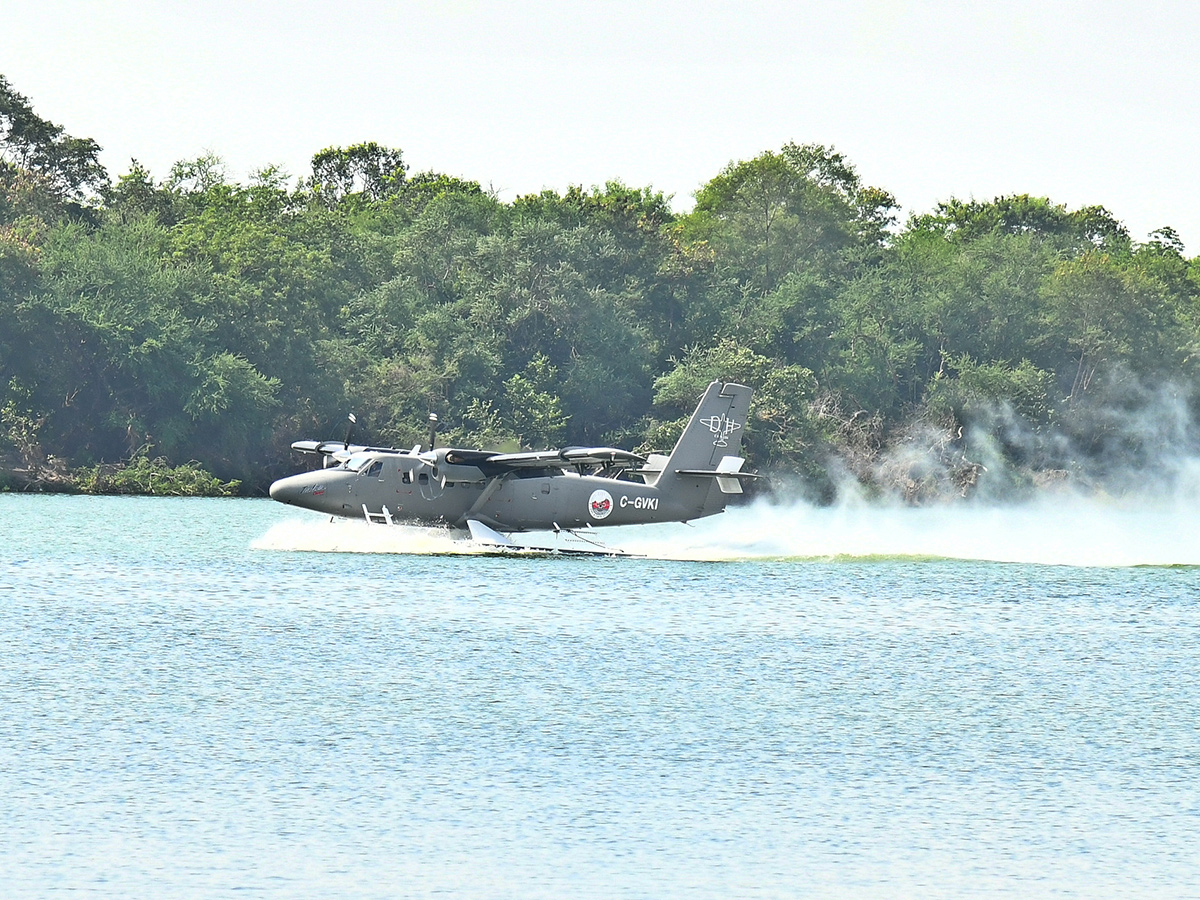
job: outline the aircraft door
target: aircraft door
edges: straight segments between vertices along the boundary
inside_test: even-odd
[[[444,488],[444,482],[436,465],[428,469],[420,470],[416,478],[421,495],[425,500],[432,501],[441,496]]]
[[[352,479],[347,486],[349,496],[356,499],[353,508],[363,503],[373,507],[379,502],[380,493],[379,486],[383,484],[386,476],[383,460],[376,459],[359,469],[357,478]]]
[[[571,492],[563,490],[564,477],[557,475],[523,479],[520,483],[524,490],[518,490],[522,504],[522,517],[527,527],[548,528],[562,519],[564,499]]]
[[[552,520],[556,523],[562,523],[566,511],[564,507],[570,494],[569,490],[564,490],[564,476],[546,478],[547,483],[543,488],[543,499],[549,499],[549,508],[552,512]]]
[[[569,474],[565,474],[552,479],[554,493],[553,498],[553,508],[555,512],[555,521],[564,527],[576,527],[591,521],[587,513],[593,487],[584,483],[581,478]]]

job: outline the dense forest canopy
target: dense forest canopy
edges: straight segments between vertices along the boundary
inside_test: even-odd
[[[913,499],[1015,488],[1066,477],[1104,486],[1122,466],[1160,466],[1192,441],[1192,408],[1200,378],[1200,259],[1188,259],[1170,227],[1138,241],[1101,205],[1072,210],[1045,198],[1017,195],[986,201],[952,199],[901,224],[891,194],[863,183],[851,162],[830,147],[791,144],[729,165],[698,189],[691,213],[675,215],[661,193],[616,182],[501,201],[475,183],[434,172],[412,173],[399,150],[368,143],[317,151],[310,175],[297,181],[269,167],[238,183],[213,155],[180,162],[160,179],[136,162],[114,182],[98,162],[99,146],[37,116],[29,101],[0,76],[0,466],[36,482],[109,463],[142,464],[148,456],[241,480],[249,491],[295,466],[287,446],[298,437],[340,435],[348,410],[362,423],[360,438],[406,446],[419,442],[428,412],[440,415],[445,441],[484,448],[599,443],[667,449],[705,383],[715,378],[738,379],[757,389],[746,449],[750,463],[827,498],[844,477]]]

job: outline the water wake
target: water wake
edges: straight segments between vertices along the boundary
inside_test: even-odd
[[[853,502],[828,507],[760,502],[688,526],[679,524],[605,529],[595,533],[604,544],[654,559],[704,561],[759,559],[954,559],[1078,566],[1200,566],[1200,509],[1188,504],[1130,504],[1060,495],[1018,505],[952,504],[921,508]],[[258,550],[434,555],[477,555],[494,552],[465,540],[465,534],[430,527],[368,525],[363,522],[302,519],[278,523],[251,545]]]
[[[443,528],[403,526],[370,525],[360,520],[335,520],[309,518],[290,520],[275,525],[250,545],[255,550],[357,553],[428,555],[475,555],[485,551],[465,538],[465,533],[455,533]]]
[[[951,504],[924,508],[867,504],[816,507],[801,503],[786,505],[760,504],[732,511],[677,535],[660,534],[626,548],[651,556],[700,559],[767,558],[823,559],[864,558],[938,558],[1078,566],[1200,565],[1200,509],[1171,506],[1124,506],[1112,502],[1059,497],[1018,505]]]

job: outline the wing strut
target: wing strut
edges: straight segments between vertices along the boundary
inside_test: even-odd
[[[470,508],[459,521],[460,527],[464,518],[470,528],[471,523],[477,521],[472,517],[476,516],[501,487],[508,478],[507,474],[492,478]]]

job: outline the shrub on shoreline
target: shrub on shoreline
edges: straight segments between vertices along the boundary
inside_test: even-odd
[[[203,497],[237,497],[241,483],[237,480],[222,481],[194,461],[172,467],[163,457],[151,458],[140,454],[128,463],[97,465],[71,470],[49,468],[0,470],[0,492],[78,493],[96,495],[125,495]]]
[[[228,497],[237,495],[240,482],[236,480],[224,482],[201,467],[198,462],[193,461],[177,466],[171,466],[163,456],[152,459],[142,454],[126,464],[93,466],[77,470],[73,478],[75,488],[85,494]]]

